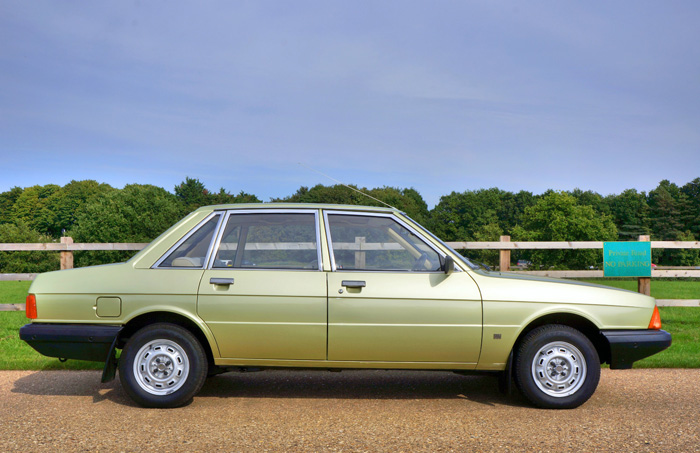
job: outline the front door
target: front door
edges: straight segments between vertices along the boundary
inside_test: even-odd
[[[334,270],[328,276],[328,359],[332,361],[451,363],[476,366],[481,348],[482,320],[481,297],[477,286],[466,272],[457,272],[447,275],[441,271],[442,256],[409,226],[392,215],[327,212],[326,222]]]

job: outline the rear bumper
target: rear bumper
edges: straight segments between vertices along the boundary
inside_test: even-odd
[[[610,365],[610,369],[629,369],[635,361],[645,358],[664,350],[670,346],[672,341],[670,333],[663,330],[647,330],[616,330],[602,331],[603,336],[609,341],[611,354]]]
[[[51,357],[92,361],[105,362],[116,338],[121,329],[120,326],[67,324],[40,324],[30,323],[20,328],[19,337],[41,354]]]

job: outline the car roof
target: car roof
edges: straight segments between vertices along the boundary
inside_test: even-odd
[[[245,203],[231,204],[211,205],[200,207],[197,211],[205,211],[209,212],[219,210],[233,210],[264,209],[314,209],[337,210],[362,211],[392,213],[401,212],[400,210],[393,208],[371,206],[353,205],[315,203],[285,203],[274,202],[270,203]]]

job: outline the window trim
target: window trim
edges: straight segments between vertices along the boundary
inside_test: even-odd
[[[214,270],[259,271],[307,271],[323,271],[321,236],[318,213],[318,209],[248,209],[242,210],[235,209],[231,210],[227,210],[220,223],[218,233],[216,234],[212,249],[205,266],[206,270]],[[317,259],[318,265],[317,269],[285,268],[245,267],[233,267],[229,268],[217,267],[213,267],[215,259],[216,253],[219,249],[227,223],[231,216],[238,214],[313,214],[316,239],[316,243]]]
[[[381,213],[328,210],[323,210],[325,230],[331,264],[331,272],[360,272],[364,273],[368,272],[391,273],[444,273],[440,270],[427,270],[423,271],[403,270],[390,270],[368,269],[356,270],[358,269],[337,269],[335,261],[333,243],[330,230],[330,223],[328,217],[330,215],[345,215],[379,217],[390,218],[413,234],[437,254],[442,262],[445,258],[446,254],[436,247],[430,242],[417,230],[398,217],[393,213]]]
[[[218,236],[218,231],[221,225],[223,216],[221,211],[214,211],[196,225],[161,256],[151,268],[154,269],[180,269],[184,270],[199,269],[204,269],[209,261],[213,248],[215,238]],[[220,216],[214,228],[214,233],[210,241],[205,258],[201,266],[179,266],[175,267],[171,266],[167,267],[160,267],[161,264],[178,248],[193,235],[197,232],[215,216]]]

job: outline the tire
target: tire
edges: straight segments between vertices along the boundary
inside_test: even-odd
[[[200,390],[207,376],[208,362],[203,347],[191,332],[177,325],[166,323],[160,323],[147,326],[136,332],[128,341],[122,352],[119,362],[119,373],[122,386],[128,395],[140,406],[153,408],[169,408],[178,407],[188,403]]]
[[[546,325],[529,332],[517,346],[514,370],[516,384],[525,397],[533,404],[542,408],[565,409],[578,407],[587,401],[595,391],[600,378],[600,363],[598,353],[589,339],[578,330],[564,325]]]

